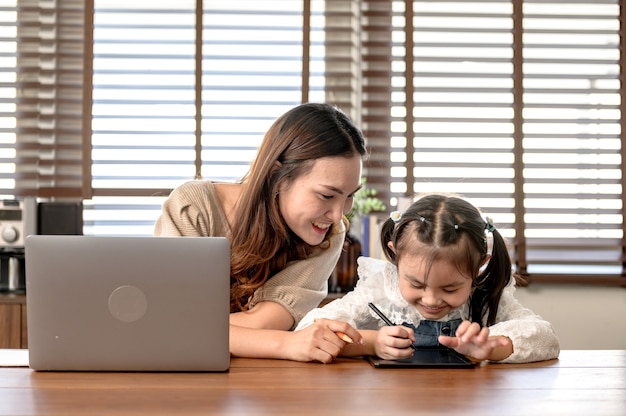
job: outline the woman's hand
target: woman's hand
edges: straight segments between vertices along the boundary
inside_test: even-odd
[[[330,363],[337,357],[345,346],[349,344],[357,344],[362,345],[364,341],[360,333],[346,322],[338,321],[321,318],[316,320],[313,324],[301,330],[288,333],[289,337],[285,341],[283,354],[285,358],[297,361],[318,361],[324,363]]]
[[[441,344],[450,348],[477,361],[488,360],[498,361],[506,358],[513,353],[513,347],[512,342],[508,337],[500,336],[489,336],[489,328],[485,327],[481,328],[479,324],[468,321],[463,321],[457,330],[455,337],[445,336],[439,336],[438,340]]]
[[[410,358],[414,352],[411,346],[415,339],[414,332],[409,328],[399,325],[397,326],[384,326],[378,330],[374,343],[374,352],[379,358],[392,360]]]

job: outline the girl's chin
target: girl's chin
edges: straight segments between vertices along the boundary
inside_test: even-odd
[[[419,311],[424,318],[431,320],[435,320],[443,318],[447,314],[448,310],[449,309],[445,309],[438,311],[430,311],[426,310],[423,308],[419,308]]]

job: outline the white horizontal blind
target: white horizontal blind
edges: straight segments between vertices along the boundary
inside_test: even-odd
[[[205,0],[203,17],[202,80],[202,175],[206,178],[221,180],[231,180],[241,177],[246,171],[266,131],[277,116],[302,102],[303,12],[303,1],[287,1]]]
[[[169,190],[188,180],[199,177],[216,180],[234,181],[245,173],[265,132],[277,116],[306,99],[313,101],[324,101],[324,22],[324,2],[320,0],[306,3],[312,16],[304,16],[304,2],[281,0],[264,2],[239,0],[223,1],[134,1],[96,0],[94,36],[93,173],[94,199],[85,202],[85,233],[96,234],[151,234],[162,203]],[[201,48],[196,37],[201,37]]]
[[[96,0],[94,17],[93,102],[93,177],[94,199],[85,202],[84,222],[86,234],[150,234],[168,188],[195,176],[195,93],[195,0],[167,1],[163,0],[149,1]]]
[[[389,0],[232,1],[96,0],[94,38],[93,152],[89,151],[89,122],[79,121],[91,91],[78,69],[91,70],[89,63],[76,63],[90,52],[81,41],[90,26],[89,1],[67,0],[0,0],[0,194],[11,196],[38,186],[48,192],[59,186],[61,195],[88,195],[93,184],[94,199],[85,201],[86,234],[150,234],[166,192],[181,182],[196,177],[230,180],[243,175],[268,125],[281,113],[302,101],[328,101],[342,106],[364,129],[372,155],[367,167],[368,182],[394,205],[399,197],[430,190],[462,193],[484,210],[514,243],[519,267],[537,277],[549,272],[619,274],[623,253],[623,158],[619,52],[620,6],[617,0],[469,0],[411,1]],[[202,60],[197,56],[199,31],[202,39]],[[18,91],[27,91],[28,100],[19,101]],[[56,177],[35,176],[48,173],[53,165]],[[22,68],[15,58],[24,50]],[[80,151],[87,166],[76,162]],[[48,71],[51,61],[59,73]],[[58,142],[48,147],[50,136]],[[48,116],[56,110],[56,122]],[[20,85],[22,71],[27,80]]]
[[[15,192],[15,160],[16,126],[17,70],[17,0],[1,0],[0,5],[0,199],[13,199]]]
[[[624,221],[622,216],[623,192],[620,182],[622,176],[620,150],[623,142],[620,137],[620,51],[619,20],[620,8],[617,0],[596,0],[568,2],[527,0],[523,6],[524,78],[524,172],[524,193],[526,252],[529,273],[537,273],[554,271],[576,273],[621,272],[623,227]]]
[[[618,276],[622,272],[623,202],[620,123],[619,44],[620,9],[617,0],[518,0],[444,1],[394,1],[394,60],[391,155],[391,194],[398,197],[427,191],[454,192],[464,195],[494,218],[502,233],[512,241],[519,270],[541,279],[551,274],[606,275]]]
[[[506,236],[513,237],[513,176],[513,66],[512,3],[505,0],[484,2],[470,1],[413,2],[409,16],[413,16],[411,21],[403,20],[405,2],[394,2],[396,21],[400,23],[394,43],[393,103],[391,193],[397,197],[434,191],[460,193],[494,217]],[[404,33],[407,24],[413,27],[412,33]],[[405,77],[405,73],[414,74],[411,78]],[[404,181],[407,176],[415,181]]]

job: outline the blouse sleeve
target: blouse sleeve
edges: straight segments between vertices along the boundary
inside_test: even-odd
[[[547,360],[557,358],[560,351],[558,338],[551,324],[529,309],[522,306],[514,296],[515,287],[511,283],[503,292],[496,319],[497,323],[490,327],[490,335],[499,335],[508,337],[513,341],[514,353],[500,362],[511,363],[522,363]]]
[[[380,306],[390,302],[386,293],[383,272],[384,261],[365,257],[358,257],[358,269],[359,277],[355,289],[319,308],[314,309],[305,315],[295,330],[301,330],[312,324],[318,317],[346,322],[357,329],[378,329],[382,324],[379,318],[373,316],[368,306],[368,302],[375,302]]]
[[[328,293],[328,280],[333,271],[341,253],[345,236],[345,225],[341,224],[330,238],[330,245],[326,248],[317,248],[313,255],[306,259],[293,262],[272,277],[260,288],[255,293],[251,303],[251,307],[262,301],[273,301],[283,306],[294,317],[294,328],[306,313],[318,306]]]

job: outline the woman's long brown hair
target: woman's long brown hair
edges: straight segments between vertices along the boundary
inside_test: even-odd
[[[357,154],[364,156],[366,152],[363,135],[345,114],[331,105],[310,103],[295,107],[277,119],[267,132],[249,171],[241,181],[244,185],[231,231],[231,312],[243,310],[248,306],[254,291],[293,260],[302,259],[309,255],[312,248],[290,231],[281,216],[276,196],[281,183],[293,180],[311,170],[315,161],[319,158],[337,156],[349,158]],[[325,239],[331,234],[331,229]]]

